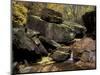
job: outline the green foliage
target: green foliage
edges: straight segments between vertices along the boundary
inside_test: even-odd
[[[88,6],[84,5],[86,6],[80,5],[66,5],[64,9],[64,13],[65,17],[63,17],[67,20],[77,20],[81,18],[81,16],[87,12],[92,11],[94,10],[94,6]]]
[[[27,9],[24,5],[16,3],[17,2],[13,2],[12,9],[12,19],[14,27],[16,25],[25,25],[27,21],[27,14],[28,10]]]

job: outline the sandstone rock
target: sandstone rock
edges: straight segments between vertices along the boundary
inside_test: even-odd
[[[96,45],[95,40],[92,39],[88,37],[86,39],[86,37],[82,39],[81,40],[76,42],[77,43],[74,43],[72,47],[73,51],[73,56],[74,60],[80,60],[86,62],[95,62],[96,60],[95,61],[96,54],[95,56],[96,50]]]

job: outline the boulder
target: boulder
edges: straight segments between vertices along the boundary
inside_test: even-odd
[[[75,37],[75,35],[81,34],[84,35],[86,31],[86,28],[83,26],[79,24],[72,22],[65,21],[61,24],[51,23],[49,23],[43,20],[36,16],[30,16],[27,26],[29,28],[33,30],[39,31],[43,36],[51,40],[53,40],[57,42],[68,42],[72,41]]]
[[[66,22],[64,22],[61,24],[59,24],[49,23],[47,28],[46,35],[47,38],[52,39],[57,42],[69,42],[73,40],[76,36],[80,34],[84,35],[86,31],[86,28],[83,26],[79,24],[72,22],[64,21]]]
[[[95,63],[96,59],[95,55],[95,51],[84,51],[81,56],[80,59],[81,61],[86,62]]]
[[[85,34],[87,30],[86,27],[80,24],[73,22],[69,21],[65,21],[63,22],[67,27],[67,28],[71,29],[69,30],[75,33],[77,35],[74,37],[81,38],[85,35]]]
[[[73,57],[75,61],[82,60],[80,61],[87,62],[95,62],[96,58],[95,60],[96,56],[95,54],[96,52],[96,45],[95,40],[91,39],[93,38],[86,37],[82,39],[81,40],[76,42],[77,43],[74,43],[72,47],[73,53]]]
[[[46,21],[51,23],[55,23],[59,24],[63,22],[62,15],[61,13],[51,9],[45,8],[43,9],[42,10],[41,15],[41,19],[45,20]]]
[[[57,62],[61,62],[66,60],[70,58],[71,52],[71,50],[70,49],[65,47],[66,48],[61,47],[63,48],[59,48],[54,52],[52,52],[54,53],[50,55],[53,60]]]
[[[57,42],[68,42],[72,41],[75,37],[75,34],[74,33],[69,30],[71,29],[66,28],[66,25],[62,24],[61,25],[52,23],[49,23],[48,26],[46,33],[46,37],[53,40]]]
[[[61,45],[53,40],[48,39],[42,36],[40,36],[39,39],[44,46],[47,50],[49,52],[53,52],[51,51],[57,48],[60,48],[61,46]]]
[[[32,15],[31,15],[27,17],[29,18],[28,19],[26,27],[33,30],[37,31],[41,33],[41,35],[45,36],[46,30],[46,29],[48,25],[47,26],[48,23],[40,18],[40,17]]]

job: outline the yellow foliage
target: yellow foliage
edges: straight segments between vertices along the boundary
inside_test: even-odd
[[[42,60],[36,63],[44,65],[56,63],[51,59],[53,58],[47,57],[42,57]]]
[[[21,4],[17,4],[16,2],[13,2],[12,11],[12,20],[14,25],[22,25],[26,24],[27,20],[27,13],[28,11],[26,7],[23,7],[25,6]]]
[[[49,8],[62,13],[64,10],[64,5],[60,4],[56,4],[50,3],[52,4],[47,4],[47,8]]]

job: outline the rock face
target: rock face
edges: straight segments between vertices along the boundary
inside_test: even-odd
[[[96,11],[93,11],[85,13],[82,17],[84,22],[84,26],[85,25],[87,29],[87,33],[91,33],[92,35],[96,36]]]
[[[61,62],[66,60],[70,58],[71,52],[71,50],[65,47],[66,48],[59,48],[54,52],[53,53],[52,55],[51,53],[51,57],[54,61],[58,62]]]
[[[38,31],[44,36],[49,39],[53,40],[57,42],[67,42],[72,41],[75,37],[75,35],[82,34],[84,34],[86,32],[86,28],[83,26],[79,24],[71,22],[64,21],[62,24],[50,23],[47,22],[41,19],[39,18],[41,17],[34,16],[30,16],[27,27],[34,30]]]
[[[42,19],[48,22],[55,23],[59,24],[63,22],[62,15],[62,14],[58,12],[51,9],[45,8],[42,10],[41,16],[41,20]]]

